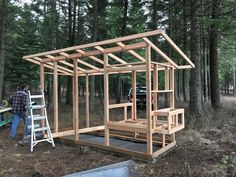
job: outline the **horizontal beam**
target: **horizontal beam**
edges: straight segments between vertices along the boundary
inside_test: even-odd
[[[132,103],[121,103],[119,104],[113,104],[109,105],[110,110],[112,108],[117,108],[124,107],[131,106],[134,104]]]

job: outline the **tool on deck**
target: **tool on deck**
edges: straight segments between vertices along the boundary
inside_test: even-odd
[[[39,142],[43,142],[46,141],[52,144],[53,147],[55,147],[54,141],[52,136],[48,120],[46,107],[44,93],[45,92],[41,91],[41,95],[31,95],[30,91],[28,91],[29,100],[29,104],[28,108],[30,112],[31,120],[31,152],[33,152],[33,147],[39,143]],[[41,127],[37,128],[35,126],[36,123],[40,121],[41,123],[43,119],[44,121],[45,119],[45,127],[41,124],[40,123]],[[43,137],[39,139],[36,135],[37,132],[42,132],[42,133],[47,136],[41,136]],[[33,104],[34,100],[36,100],[37,99],[41,99],[40,104],[34,105]],[[40,111],[40,115],[38,112],[37,114],[35,113],[37,110]]]

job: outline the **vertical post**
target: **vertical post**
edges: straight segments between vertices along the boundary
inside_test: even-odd
[[[89,127],[89,77],[87,73],[86,76],[86,127]]]
[[[137,119],[137,113],[136,98],[136,71],[133,71],[132,74],[132,98],[133,102],[132,111],[132,119],[135,120]]]
[[[158,82],[158,72],[157,68],[158,70],[158,65],[156,64],[154,64],[153,75],[153,90],[155,90],[154,95],[154,100],[153,104],[154,102],[153,109],[154,111],[157,110],[157,98]],[[155,128],[156,124],[156,116],[154,116],[153,119],[153,128]]]
[[[58,75],[57,71],[58,65],[57,61],[54,61],[54,65],[53,80],[53,90],[54,96],[53,94],[54,98],[53,96],[54,102],[54,132],[57,133],[58,131]]]
[[[42,63],[40,63],[40,88],[43,92],[44,90],[44,64]],[[42,127],[45,127],[45,119],[42,119]],[[45,116],[45,113],[43,109],[41,112],[42,117],[43,116]],[[44,132],[43,133],[44,135]]]
[[[145,50],[146,60],[146,109],[147,127],[147,152],[148,154],[152,154],[153,153],[152,140],[152,129],[151,112],[152,101],[151,98],[151,48],[149,44],[148,46]]]
[[[170,83],[170,79],[168,78],[170,78],[169,73],[169,67],[165,67],[165,90],[169,90]]]
[[[107,71],[108,59],[108,54],[105,53],[104,56],[104,117],[105,133],[105,139],[104,144],[107,146],[109,146],[109,129],[107,127],[107,123],[109,120],[109,76]]]
[[[175,106],[174,101],[175,101],[174,98],[174,67],[170,67],[170,90],[172,90],[170,93],[170,108],[173,109],[174,109]]]
[[[124,120],[127,120],[127,106],[125,106],[124,109]]]
[[[78,130],[79,128],[79,124],[78,113],[79,109],[78,98],[78,64],[77,59],[74,59],[73,62],[74,67],[73,84],[73,118],[74,122],[73,120],[74,125],[73,125],[75,136],[75,140],[78,140],[79,138]]]

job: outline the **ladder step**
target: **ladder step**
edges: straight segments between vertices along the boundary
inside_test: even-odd
[[[32,99],[37,98],[43,98],[43,95],[31,95],[30,97],[31,99],[34,98]]]
[[[47,127],[43,127],[41,128],[37,128],[36,127],[35,132],[43,131],[47,130]]]
[[[34,143],[37,143],[47,141],[51,141],[49,142],[53,141],[49,138],[45,139],[43,139],[34,141]]]
[[[30,107],[33,109],[41,109],[47,107],[44,105],[34,105]]]
[[[33,120],[35,121],[38,120],[42,120],[47,118],[44,116],[33,116]]]

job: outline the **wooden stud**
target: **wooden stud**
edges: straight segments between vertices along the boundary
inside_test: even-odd
[[[54,132],[57,133],[58,131],[58,82],[57,67],[57,61],[54,61],[54,67],[53,82],[53,88],[54,98],[53,96],[54,100]]]
[[[134,51],[132,50],[128,50],[128,54],[129,53],[138,59],[142,61],[145,61],[145,58],[144,58]]]
[[[137,107],[136,103],[137,105],[136,100],[136,74],[137,76],[136,71],[133,71],[132,74],[132,98],[133,102],[132,102],[133,104],[132,109],[133,107],[132,112],[132,119],[135,120],[137,119],[137,111],[136,107]]]
[[[149,46],[145,49],[146,59],[146,110],[147,128],[147,152],[148,154],[152,154],[153,153],[152,138],[152,126],[151,117],[152,119],[151,112],[151,102],[152,104],[151,97],[151,47]]]
[[[44,64],[42,63],[40,63],[40,87],[41,91],[45,92],[44,91]],[[42,127],[45,127],[45,119],[42,119]],[[42,117],[43,116],[45,116],[45,113],[43,109],[41,112]],[[44,131],[43,134],[45,133]]]
[[[169,90],[170,82],[169,68],[170,67],[165,67],[165,90]]]
[[[86,78],[86,126],[88,129],[89,125],[89,77],[87,73]]]
[[[124,120],[127,120],[127,106],[125,106],[124,109]]]
[[[156,64],[154,64],[153,75],[153,88],[154,90],[158,90],[158,72],[157,68],[158,70],[158,65]],[[156,111],[157,109],[157,92],[154,92],[153,105],[154,103],[153,108],[153,110]],[[154,116],[153,117],[153,128],[155,128],[156,124],[156,118],[158,117]]]
[[[175,107],[174,92],[174,68],[170,68],[170,90],[172,90],[172,92],[170,94],[170,108],[174,109]]]
[[[104,54],[104,117],[105,133],[105,139],[104,144],[107,146],[109,146],[109,130],[107,126],[109,119],[109,77],[107,69],[108,61],[108,54]]]
[[[165,145],[165,134],[163,132],[162,137],[162,146],[164,149]]]
[[[78,64],[77,59],[75,59],[73,60],[74,68],[73,85],[73,118],[74,126],[73,124],[75,136],[75,140],[78,140],[79,138],[78,130],[79,126],[79,105],[78,100],[79,102],[78,87],[78,70],[77,68]]]

